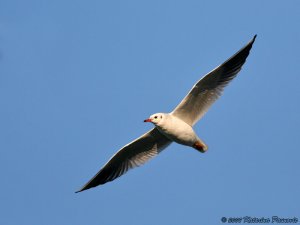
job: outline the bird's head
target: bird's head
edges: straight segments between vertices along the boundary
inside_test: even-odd
[[[161,113],[157,113],[152,115],[149,117],[150,118],[144,120],[144,122],[150,122],[154,124],[155,125],[159,125],[164,119],[166,115],[167,114]]]

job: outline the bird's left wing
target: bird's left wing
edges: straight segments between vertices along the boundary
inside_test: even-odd
[[[256,37],[256,34],[251,41],[247,44],[239,51],[225,62],[210,72],[197,82],[190,91],[187,95],[181,102],[173,111],[171,114],[181,119],[190,125],[194,125],[206,112],[209,108],[218,98],[222,93],[224,88],[238,73],[240,71],[248,56]]]
[[[158,129],[154,128],[137,139],[122,148],[114,155],[112,157],[94,177],[78,191],[76,193],[114,180],[124,174],[130,169],[134,168],[143,164],[155,156],[159,153],[171,143],[171,141],[157,130]]]

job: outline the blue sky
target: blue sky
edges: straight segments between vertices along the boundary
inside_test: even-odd
[[[300,217],[299,147],[300,143],[299,71],[300,49],[300,1],[80,1],[0,0],[0,174],[1,178],[0,205],[0,224],[11,225],[28,224],[32,225],[89,224],[171,225],[194,224],[221,224],[220,217],[265,216]],[[151,124],[143,124],[143,120],[154,112],[169,112],[176,106],[198,79],[232,55],[251,39],[254,34],[258,35],[248,60],[239,75],[225,90],[224,94],[213,106],[195,128],[200,137],[209,145],[209,151],[204,154],[183,146],[173,144],[160,155],[142,167],[131,171],[113,182],[78,194],[73,193],[93,176],[106,161],[121,147],[151,128]]]

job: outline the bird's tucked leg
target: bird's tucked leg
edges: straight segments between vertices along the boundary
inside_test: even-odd
[[[205,153],[208,149],[208,146],[203,142],[199,140],[195,142],[192,147],[197,150],[201,152],[201,153]]]

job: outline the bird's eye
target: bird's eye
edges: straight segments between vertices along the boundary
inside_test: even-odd
[[[153,118],[157,119],[157,116],[156,116]]]
[[[162,119],[162,116],[159,117]]]

